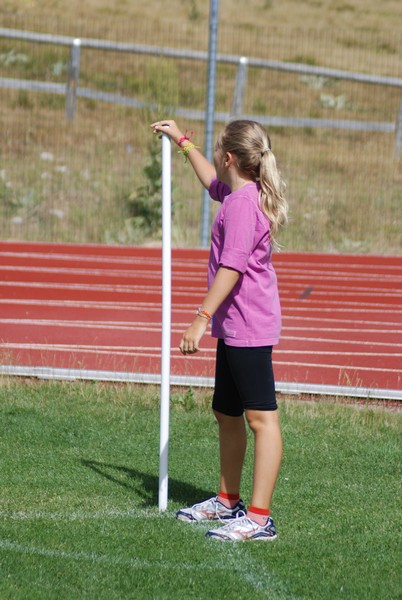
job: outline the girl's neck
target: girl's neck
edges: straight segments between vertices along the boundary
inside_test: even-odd
[[[229,171],[229,180],[227,183],[229,186],[232,192],[233,192],[245,186],[246,185],[254,182],[252,178],[247,178],[238,174],[237,172],[231,173]]]

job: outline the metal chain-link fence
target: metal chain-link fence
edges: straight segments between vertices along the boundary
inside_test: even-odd
[[[207,66],[207,30],[164,31],[163,44],[157,43],[153,31],[136,31],[134,26],[109,29],[107,38],[98,35],[96,24],[19,21],[14,29],[62,36],[66,39],[24,39],[12,29],[13,23],[0,32],[0,195],[0,239],[135,244],[160,242],[160,142],[150,134],[149,122],[170,114],[185,128],[194,131],[193,141],[203,148]],[[328,251],[394,254],[401,251],[402,174],[401,169],[401,64],[402,34],[359,32],[352,40],[341,32],[294,32],[286,38],[286,30],[259,39],[253,31],[236,34],[224,25],[219,34],[216,104],[216,132],[232,114],[256,118],[267,125],[281,171],[288,184],[290,223],[279,239],[287,251]],[[173,244],[179,246],[199,246],[201,189],[188,164],[173,151]],[[73,39],[80,50],[71,63]]]

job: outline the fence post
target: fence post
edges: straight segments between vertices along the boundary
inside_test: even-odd
[[[402,94],[401,96],[400,104],[399,109],[399,111],[396,124],[395,147],[395,153],[396,157],[397,157],[401,156],[402,152]]]
[[[218,30],[219,12],[219,0],[210,0],[209,37],[208,62],[208,72],[207,91],[205,121],[205,143],[204,141],[205,156],[210,163],[213,159],[213,140],[214,134],[215,112],[216,71],[217,57]],[[204,188],[202,196],[201,227],[200,236],[200,244],[203,248],[208,246],[210,223],[210,198],[207,190]]]
[[[236,77],[233,97],[231,115],[234,116],[240,116],[243,112],[244,98],[247,80],[247,73],[248,61],[247,57],[242,56],[239,61]]]
[[[66,96],[66,103],[65,107],[66,117],[67,121],[73,121],[75,116],[76,108],[76,93],[78,85],[80,58],[81,40],[77,38],[72,43],[70,54],[70,58],[67,75]]]

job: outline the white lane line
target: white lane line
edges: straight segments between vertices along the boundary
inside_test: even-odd
[[[93,269],[50,267],[12,266],[5,266],[0,264],[0,275],[2,271],[11,272],[30,273],[42,273],[53,274],[86,275],[101,276],[105,277],[118,278],[129,277],[133,279],[140,278],[154,280],[161,280],[162,271],[132,270]],[[201,280],[205,282],[206,278],[206,274],[192,275],[180,271],[176,272],[172,267],[172,275],[175,280],[196,281]]]
[[[62,307],[92,308],[96,308],[108,310],[148,310],[157,312],[162,310],[161,302],[125,301],[103,301],[73,300],[19,299],[1,298],[0,304],[15,305]],[[297,318],[321,318],[318,316],[314,317],[310,317],[311,312],[319,312],[321,316],[326,313],[344,315],[345,312],[352,314],[362,315],[362,308],[348,307],[339,307],[339,302],[335,307],[287,306],[291,301],[282,302],[284,319]],[[379,308],[372,308],[368,306],[364,306],[364,314],[367,315],[394,315],[398,318],[396,322],[400,325],[401,319],[401,310],[398,308],[392,308],[392,305],[383,305]],[[172,308],[173,312],[185,311],[194,309],[194,303],[175,303]],[[302,317],[305,313],[308,317]]]
[[[95,308],[107,310],[144,310],[157,311],[161,312],[161,302],[130,302],[112,301],[64,300],[28,299],[2,298],[0,300],[0,304],[17,305],[58,307],[79,308]],[[172,310],[179,310],[178,306],[193,308],[193,304],[183,305],[176,305]]]
[[[21,349],[67,351],[88,352],[95,353],[97,352],[111,354],[153,356],[160,357],[161,346],[120,346],[98,345],[72,344],[51,344],[19,343],[5,342],[0,344],[0,349]],[[303,356],[339,356],[339,351],[315,350],[303,350]],[[342,353],[342,357],[379,357],[378,352],[360,352],[346,351]],[[295,355],[296,351],[277,348],[274,351],[274,363],[282,355]],[[382,352],[380,357],[402,358],[402,353],[396,352]],[[215,347],[203,347],[201,353],[204,354],[212,354],[214,360],[216,351]],[[179,353],[178,349],[172,346],[171,351],[175,353]],[[197,360],[204,358],[201,354],[197,356]]]
[[[347,327],[330,327],[310,326],[312,327],[304,326],[283,326],[282,331],[303,331],[307,332],[311,331],[320,332],[341,332],[368,333],[375,333],[380,335],[380,336],[384,333],[402,333],[402,329],[395,329],[395,325],[391,323],[392,331],[382,331],[378,329],[363,328]],[[383,323],[380,325],[384,325]]]
[[[388,352],[382,352],[379,356],[378,352],[353,352],[347,351],[342,353],[342,357],[360,357],[358,356],[367,357],[396,357],[394,358],[402,357],[402,353]],[[304,355],[312,355],[339,356],[339,351],[313,350],[303,350],[302,353]],[[273,356],[276,357],[280,354],[285,354],[294,355],[296,351],[290,350],[275,348]]]
[[[321,286],[318,288],[314,288],[307,298],[300,297],[300,293],[303,291],[301,287],[291,286],[280,288],[280,294],[282,298],[291,295],[296,301],[308,303],[315,301],[319,301],[323,298],[342,295],[342,299],[348,297],[363,296],[366,298],[370,298],[379,296],[389,298],[402,298],[402,290],[398,290],[378,287],[366,289],[357,287],[353,288],[352,286],[344,287],[337,286],[332,288]]]
[[[97,321],[73,319],[66,320],[36,319],[26,319],[20,318],[8,319],[4,318],[0,320],[0,324],[24,326],[43,326],[59,328],[72,328],[76,327],[85,328],[108,329],[114,329],[132,331],[161,331],[161,326],[158,322],[132,321]],[[395,329],[394,325],[390,324],[392,331],[380,331],[377,329],[348,327],[338,328],[334,327],[304,326],[283,326],[282,332],[308,332],[312,331],[316,333],[324,332],[365,333],[371,333],[380,334],[389,333],[398,334],[402,333],[402,329]],[[174,322],[173,325],[176,328],[171,331],[180,332],[182,328],[188,326],[187,322]]]
[[[68,283],[38,282],[14,281],[0,281],[0,287],[10,288],[14,287],[27,289],[56,290],[68,290],[75,291],[80,290],[90,292],[123,293],[128,293],[132,294],[139,293],[151,295],[161,295],[162,285],[157,286],[118,284],[96,284]],[[178,286],[173,284],[172,291],[175,295],[189,296],[190,292],[198,294],[206,291],[206,283],[198,287]]]
[[[402,283],[402,268],[401,273],[397,274],[393,273],[389,274],[376,273],[352,272],[348,273],[344,271],[330,273],[311,270],[298,272],[293,272],[290,270],[278,272],[279,283],[289,284],[303,282],[308,282],[312,285],[316,285],[320,287],[328,285],[335,288],[337,283],[350,282],[365,282],[372,281],[376,282],[376,287],[381,285],[382,282],[395,282],[395,284]]]
[[[119,357],[150,358],[159,360],[161,356],[160,348],[156,353],[143,350],[138,351],[134,350],[126,351],[105,350],[96,346],[85,348],[73,345],[64,345],[24,344],[0,343],[0,350],[8,351],[13,350],[25,350],[61,353],[73,353],[75,358],[80,354],[89,355],[106,355],[112,358]],[[207,349],[202,349],[202,355],[197,356],[197,362],[204,361],[214,361],[215,349]],[[182,357],[178,348],[171,347],[172,356]],[[208,350],[212,352],[214,356],[205,356]]]
[[[150,286],[120,285],[85,284],[73,283],[64,283],[42,282],[10,281],[1,281],[0,283],[1,287],[21,287],[25,289],[35,289],[39,288],[48,290],[52,289],[57,290],[83,290],[88,291],[90,290],[115,292],[118,291],[133,291],[138,290],[142,291],[145,290],[153,294],[158,290]],[[160,291],[161,287],[160,285],[158,289]]]
[[[280,340],[288,340],[304,342],[315,342],[324,343],[332,345],[341,344],[355,344],[365,346],[365,345],[374,346],[390,346],[397,348],[402,347],[402,343],[398,343],[394,342],[388,343],[385,341],[381,341],[379,342],[375,341],[343,339],[321,338],[314,338],[297,336],[283,335]]]
[[[32,252],[11,252],[0,251],[0,257],[11,258],[28,258],[28,266],[30,260],[44,259],[48,261],[59,260],[69,263],[73,262],[96,263],[109,263],[133,265],[142,264],[157,265],[161,270],[162,264],[162,254],[158,257],[152,257],[133,255],[122,256],[110,255],[88,255],[52,253]],[[208,258],[199,258],[185,259],[173,257],[173,266],[182,267],[195,266],[206,269],[208,264]]]
[[[0,344],[0,348],[41,349],[46,350],[59,349],[76,350],[83,351],[98,350],[110,353],[117,351],[124,352],[125,350],[138,353],[145,352],[161,352],[161,346],[120,346],[102,345],[70,344],[66,343],[62,344],[56,343],[57,344],[49,343],[24,343],[4,342]],[[215,353],[215,347],[203,348],[203,352]],[[176,348],[172,346],[172,350],[176,350]]]
[[[150,294],[161,293],[161,284],[156,286],[128,284],[105,284],[93,283],[89,284],[79,283],[45,282],[9,281],[1,281],[0,286],[5,288],[10,287],[22,287],[26,289],[82,290],[89,291],[126,292],[140,292]],[[342,304],[343,308],[356,305],[364,306],[368,305],[366,301],[358,301],[354,302],[349,300],[346,302],[347,297],[355,298],[356,296],[363,295],[372,299],[377,297],[394,299],[395,298],[402,301],[402,293],[370,288],[370,293],[364,293],[360,294],[358,289],[351,292],[349,288],[343,292],[340,288],[334,291],[338,292],[342,292],[342,297],[346,299]],[[286,294],[282,292],[281,296],[284,301],[291,303],[298,302],[296,303],[306,302],[311,310],[315,303],[336,304],[339,306],[339,300],[331,300],[331,294],[325,291],[317,291],[307,300],[302,300],[297,297],[290,297]],[[182,286],[176,285],[173,280],[173,292],[177,295],[188,295],[191,293],[206,289],[206,283],[201,281],[199,286]],[[388,303],[370,302],[370,306],[380,306],[389,307]]]
[[[161,352],[157,353],[142,351],[115,351],[105,350],[95,347],[82,349],[73,345],[69,346],[52,345],[46,346],[47,345],[23,344],[0,344],[0,349],[7,350],[25,350],[42,351],[58,353],[73,353],[77,359],[79,354],[90,355],[106,355],[112,358],[120,356],[146,358],[160,359]],[[200,360],[206,360],[206,357],[200,357]]]
[[[64,268],[58,267],[34,267],[8,266],[0,265],[0,281],[2,272],[17,272],[21,274],[28,274],[31,279],[32,273],[41,274],[62,274],[72,276],[81,276],[106,277],[111,279],[128,278],[133,280],[144,279],[154,282],[152,287],[158,287],[161,281],[161,272],[142,270],[128,270]],[[350,285],[333,284],[333,278],[327,284],[321,277],[319,282],[315,284],[309,279],[309,283],[313,286],[312,293],[314,297],[341,293],[345,296],[359,294],[363,294],[371,296],[380,294],[389,297],[399,297],[402,292],[396,288],[398,283],[395,279],[390,277],[390,281],[395,285],[392,289],[377,282],[377,286],[363,286],[355,287],[352,291]],[[181,271],[175,271],[174,266],[171,271],[174,286],[179,282],[206,283],[206,274],[202,273],[189,275]],[[290,277],[279,286],[282,293],[295,291],[299,294],[301,288],[305,287],[307,283],[304,278],[300,281],[290,281]],[[342,278],[342,282],[349,281],[356,282],[356,277]],[[29,280],[28,285],[36,282]],[[105,285],[113,285],[111,281]]]
[[[401,322],[389,321],[377,321],[351,318],[349,319],[345,318],[341,319],[337,318],[326,318],[310,316],[286,315],[286,313],[283,317],[283,321],[289,322],[291,327],[294,327],[291,325],[292,321],[311,322],[311,321],[326,324],[333,324],[335,325],[340,324],[351,323],[355,325],[363,326],[367,325],[372,326],[378,325],[380,327],[386,326],[395,327],[395,325],[402,325],[402,320]]]
[[[75,350],[84,352],[89,351],[101,351],[109,353],[120,352],[125,353],[126,351],[140,354],[143,352],[160,353],[162,347],[146,346],[121,346],[99,345],[94,344],[90,345],[80,344],[70,344],[66,343],[62,344],[44,343],[26,343],[0,342],[0,348],[30,349],[39,350]],[[215,354],[216,351],[215,346],[202,348],[202,353],[208,353]],[[173,346],[172,346],[171,351],[180,351]],[[317,354],[321,354],[319,351]]]
[[[283,272],[292,271],[299,272],[304,269],[309,272],[313,270],[321,274],[327,274],[333,270],[337,269],[339,271],[333,271],[343,273],[351,269],[358,269],[360,273],[365,274],[367,270],[373,269],[378,270],[381,274],[383,269],[394,270],[400,270],[402,274],[402,260],[398,257],[392,257],[392,259],[397,259],[396,263],[387,264],[387,257],[381,257],[378,263],[374,262],[370,264],[368,261],[364,263],[358,262],[352,262],[344,263],[340,261],[331,263],[325,262],[325,255],[323,255],[324,260],[319,262],[313,261],[298,262],[292,261],[292,257],[288,254],[284,252],[282,261],[276,261],[274,256],[273,263],[276,270],[280,269]],[[372,257],[375,261],[377,257]]]
[[[340,262],[328,263],[324,261],[317,263],[316,261],[294,262],[289,254],[283,253],[283,260],[273,260],[274,268],[281,273],[299,273],[304,271],[321,275],[344,274],[350,270],[365,277],[372,271],[376,271],[375,275],[383,276],[386,270],[402,270],[402,264],[385,264],[388,259],[381,260],[381,264],[376,264],[353,262],[344,263]],[[68,262],[107,262],[129,264],[144,264],[161,265],[161,256],[139,256],[135,254],[118,255],[114,254],[77,254],[34,252],[0,251],[0,257],[23,258],[30,260],[42,259],[49,260],[62,260]],[[202,267],[207,266],[208,260],[207,251],[203,256],[187,258],[173,256],[173,263],[184,267],[196,264]]]
[[[330,313],[332,316],[338,313],[342,315],[346,312],[351,314],[355,313],[361,316],[362,312],[362,307],[358,308],[351,306],[339,306],[339,301],[335,307],[313,306],[290,306],[290,304],[294,304],[295,300],[288,300],[282,301],[282,305],[284,316],[290,316],[290,309],[292,312],[292,317],[298,318],[299,313],[310,315],[313,312],[317,312],[321,314]],[[372,304],[364,306],[364,314],[393,314],[401,318],[401,310],[395,307],[391,304],[384,305],[382,309],[376,308],[372,308]],[[311,317],[315,319],[320,317]]]
[[[380,373],[384,372],[387,373],[396,373],[402,375],[401,369],[378,368],[370,366],[368,367],[357,365],[338,365],[321,363],[296,362],[285,362],[280,360],[278,361],[274,361],[274,365],[289,366],[293,366],[310,367],[324,369],[329,369],[361,371],[368,371]]]
[[[8,299],[0,298],[0,305],[23,306],[32,306],[62,308],[99,309],[114,311],[124,310],[128,311],[132,310],[138,313],[143,311],[154,313],[161,315],[161,303],[152,303],[100,302],[65,300]],[[310,310],[304,308],[300,309],[295,308],[294,313],[298,312],[307,313],[307,316],[296,314],[287,314],[286,311],[283,315],[283,322],[301,321],[325,323],[330,324],[342,324],[350,322],[356,325],[385,326],[398,326],[402,324],[402,320],[400,319],[393,321],[377,321],[370,319],[345,318],[314,316],[309,315]],[[176,304],[172,308],[173,313],[182,313],[190,311],[194,309],[193,304],[180,305]],[[400,311],[381,311],[382,314],[396,314],[400,317]],[[354,309],[348,312],[357,313],[361,316],[361,310]],[[370,313],[379,314],[380,311],[364,311]],[[327,312],[333,313],[333,309],[322,309]]]
[[[122,331],[138,331],[161,332],[161,326],[156,323],[131,322],[127,323],[122,322],[84,321],[73,320],[65,321],[55,321],[36,319],[0,319],[0,323],[11,325],[46,327],[66,329],[71,328],[104,329],[108,330],[110,329]],[[181,328],[176,330],[172,329],[173,332],[181,332]],[[179,327],[180,323],[176,326]]]
[[[40,289],[100,291],[115,292],[141,292],[149,294],[157,294],[161,293],[161,282],[156,285],[152,285],[97,283],[76,283],[24,281],[0,281],[0,287],[22,287],[25,289]],[[331,300],[331,296],[340,293],[345,300],[342,304],[343,307],[349,305],[359,305],[366,306],[367,301],[359,301],[353,302],[349,300],[346,303],[346,298],[354,298],[362,295],[371,299],[379,297],[401,300],[402,304],[402,293],[379,288],[375,289],[371,288],[367,291],[355,289],[355,290],[336,288],[333,294],[328,291],[324,291],[315,290],[308,300],[302,300],[297,296],[293,297],[294,292],[291,291],[286,293],[283,290],[281,294],[282,299],[288,302],[307,302],[310,308],[317,302],[325,302],[327,304],[335,303],[339,305],[339,300]],[[173,293],[180,295],[188,295],[194,292],[198,293],[202,290],[206,290],[206,282],[200,279],[198,287],[194,285],[195,281],[191,287],[187,285],[183,286],[179,285],[173,280]],[[388,306],[386,303],[370,302],[370,306]],[[291,292],[292,296],[288,297]]]
[[[308,300],[299,300],[301,298],[287,297],[282,294],[282,306],[294,310],[292,306],[296,304],[299,306],[299,310],[305,308],[300,306],[300,304],[306,303],[306,309],[310,310],[331,310],[333,306],[341,312],[344,311],[349,311],[360,305],[359,312],[366,311],[367,308],[371,309],[384,310],[390,309],[400,314],[400,307],[402,307],[402,295],[397,297],[398,301],[400,297],[400,303],[392,302],[394,303],[387,302],[383,303],[379,302],[371,302],[369,303],[365,300],[361,300],[354,302],[351,300],[346,300],[341,302],[338,300],[331,300],[330,294],[324,294],[322,299],[310,297]],[[373,298],[377,298],[377,294],[373,294]],[[379,297],[383,298],[383,294],[379,294]],[[353,294],[354,298],[359,294]]]

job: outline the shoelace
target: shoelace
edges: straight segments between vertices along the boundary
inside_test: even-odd
[[[191,508],[195,509],[196,510],[203,509],[203,507],[209,503],[211,499],[209,499],[204,501],[203,501],[199,503],[194,504]]]
[[[215,513],[214,511],[215,520],[217,520],[220,522],[226,522],[226,519],[222,519],[218,511],[218,497],[216,496],[214,500],[215,502]],[[239,513],[241,512],[245,517],[245,515],[244,511],[239,511],[239,512],[236,516],[237,519]]]
[[[216,497],[215,500],[215,518],[220,522],[224,522],[225,520],[221,518],[218,512],[218,505],[217,507],[218,501],[218,497]]]
[[[214,502],[214,512],[215,520],[217,520],[220,522],[226,522],[226,519],[222,519],[218,511],[218,497],[216,496],[215,498],[206,500],[202,502],[193,505],[193,509],[202,511],[205,505],[208,505],[211,501]],[[235,518],[236,519],[246,517],[246,513],[245,512],[241,510],[237,514]]]
[[[215,499],[208,499],[202,502],[194,504],[192,508],[196,510],[196,511],[203,510],[205,506],[207,506],[212,500],[215,504],[214,505],[214,513],[217,520],[222,521],[218,513],[217,501],[218,503],[217,497],[213,498]]]
[[[258,524],[249,519],[244,511],[239,511],[238,516],[237,514],[236,518],[229,522],[226,526],[226,530],[229,531],[235,529],[240,525],[239,520],[243,521],[245,523],[243,524],[249,523],[253,526],[254,530],[258,528]],[[244,513],[241,515],[240,517],[240,513]]]

